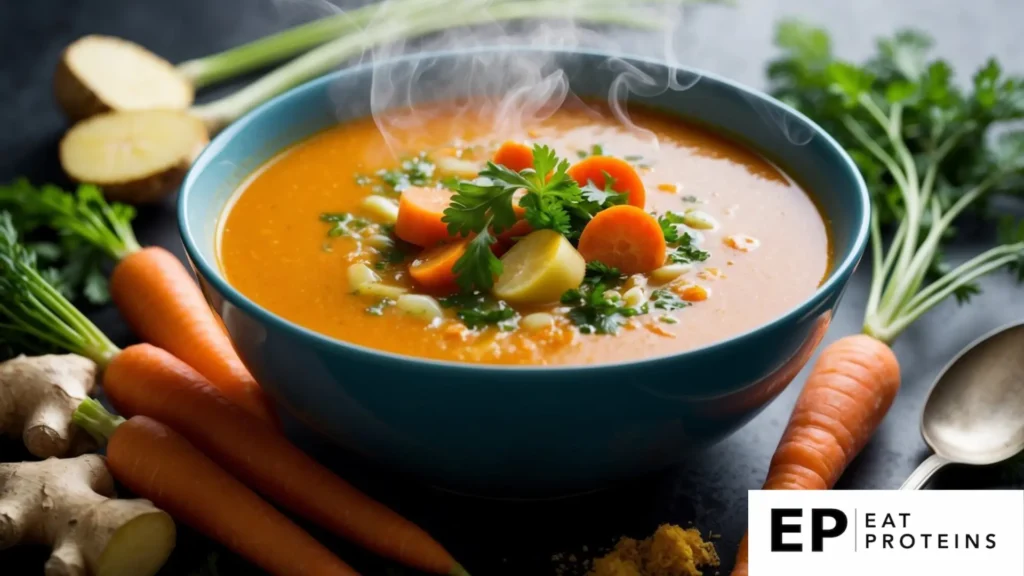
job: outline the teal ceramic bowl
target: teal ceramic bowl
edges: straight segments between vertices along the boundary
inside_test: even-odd
[[[697,80],[688,90],[662,92],[630,99],[698,123],[745,143],[782,167],[815,196],[831,225],[835,266],[818,290],[802,304],[763,326],[712,345],[678,354],[609,365],[570,367],[501,367],[433,361],[381,352],[319,335],[265,310],[232,287],[219,270],[215,244],[219,220],[234,191],[256,169],[287,146],[340,122],[369,115],[372,67],[362,66],[337,72],[298,87],[255,110],[216,137],[195,164],[184,183],[179,202],[180,233],[207,300],[221,316],[244,362],[281,409],[337,444],[402,473],[441,486],[490,494],[548,494],[588,489],[661,468],[728,436],[753,418],[789,384],[818,343],[863,252],[867,237],[869,205],[865,185],[851,160],[830,136],[802,115],[770,97],[714,75],[682,69],[676,75]],[[608,66],[607,54],[520,49],[547,55],[566,72],[575,95],[604,98],[622,67]],[[624,60],[654,77],[666,77],[670,69],[656,61]],[[435,64],[466,56],[466,52],[421,55]],[[429,66],[420,81],[445,91],[444,82],[431,82]],[[267,262],[267,279],[274,279],[273,262]]]

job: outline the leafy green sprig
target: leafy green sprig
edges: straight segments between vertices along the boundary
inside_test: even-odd
[[[865,318],[865,332],[889,343],[917,318],[951,295],[964,302],[979,290],[975,280],[995,270],[1018,265],[1024,253],[1022,237],[1004,238],[1002,244],[952,269],[942,262],[942,246],[953,236],[956,219],[970,212],[984,216],[987,197],[994,191],[1020,185],[1024,169],[1024,131],[1005,126],[1007,122],[1024,119],[1024,79],[1005,76],[994,58],[976,72],[966,92],[954,85],[952,69],[945,61],[927,59],[932,40],[919,32],[905,31],[879,41],[877,54],[861,66],[834,57],[827,32],[795,21],[786,21],[777,29],[777,43],[784,53],[768,67],[773,91],[777,96],[805,112],[839,139],[856,161],[872,193],[871,233],[873,276]],[[890,244],[884,244],[883,227],[895,227]]]
[[[53,284],[48,274],[38,270],[35,255],[21,244],[9,212],[0,211],[0,332],[15,338],[28,349],[38,349],[52,347],[87,357],[104,366],[119,350],[98,328],[65,298]]]
[[[24,242],[38,257],[39,261],[54,269],[53,283],[70,299],[82,294],[92,304],[104,304],[110,300],[106,277],[102,267],[107,258],[118,260],[140,248],[131,225],[136,213],[130,205],[107,203],[99,189],[90,185],[81,185],[73,194],[52,185],[36,187],[22,179],[0,187],[0,208],[9,212],[17,230],[23,239],[43,228],[49,228],[57,233],[58,241]]]
[[[460,287],[466,291],[490,289],[496,276],[502,273],[502,263],[491,251],[497,235],[513,226],[518,220],[512,203],[518,191],[524,191],[518,202],[525,211],[524,217],[534,230],[551,229],[571,239],[578,237],[581,230],[597,212],[613,205],[624,203],[627,195],[604,191],[591,183],[582,188],[568,175],[569,161],[559,158],[551,148],[536,144],[533,149],[533,166],[518,172],[491,161],[475,180],[453,180],[446,183],[455,193],[442,219],[451,235],[475,236],[468,244],[466,252],[453,267]],[[610,188],[611,181],[606,180],[605,187]]]
[[[657,218],[669,250],[667,258],[671,263],[682,264],[696,262],[702,262],[710,258],[710,254],[706,251],[699,249],[695,244],[695,237],[687,232],[680,232],[677,226],[685,223],[683,215],[673,212],[667,212]]]

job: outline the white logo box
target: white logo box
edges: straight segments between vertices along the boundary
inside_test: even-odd
[[[1024,576],[1024,491],[750,491],[749,496],[749,559],[751,576],[959,576],[972,575]],[[777,548],[802,549],[798,551],[773,551],[773,515]],[[845,531],[839,531],[844,518],[847,525]],[[822,551],[813,551],[816,541]]]

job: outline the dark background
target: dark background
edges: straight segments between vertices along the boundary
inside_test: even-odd
[[[746,490],[759,487],[804,375],[751,424],[715,448],[686,460],[676,468],[593,495],[546,502],[513,502],[472,499],[409,483],[308,440],[303,443],[348,478],[429,530],[475,575],[554,575],[553,554],[574,552],[580,561],[624,535],[644,538],[661,522],[671,522],[723,535],[717,544],[725,562],[720,573],[728,574],[737,541],[746,527]],[[55,149],[65,123],[51,97],[51,74],[64,44],[85,33],[106,33],[134,40],[175,62],[219,51],[303,20],[326,14],[331,6],[322,0],[0,0],[0,183],[24,174],[36,182],[63,182]],[[996,55],[1011,72],[1024,72],[1024,4],[1018,0],[739,0],[739,8],[704,8],[688,12],[677,40],[680,61],[763,87],[763,65],[772,54],[771,39],[774,22],[782,16],[797,16],[830,27],[841,55],[858,60],[871,52],[874,37],[908,25],[922,28],[937,38],[939,54],[951,61],[963,80],[989,55]],[[966,308],[946,303],[914,325],[895,345],[905,379],[902,393],[875,438],[839,484],[846,489],[896,489],[928,452],[918,432],[920,409],[936,373],[962,347],[993,328],[1024,318],[1023,294],[1008,275],[999,274],[984,280],[984,293]],[[173,216],[173,200],[142,212],[135,225],[142,244],[160,244],[182,255]],[[868,267],[861,265],[825,342],[859,331],[868,280]],[[939,477],[937,486],[975,488],[1020,485],[1015,467],[952,470]],[[214,574],[200,569],[217,547],[182,527],[177,551],[165,574]],[[0,575],[40,575],[46,550],[22,549],[0,553]],[[334,539],[324,538],[340,555],[364,574],[412,575]],[[133,338],[112,308],[93,311],[91,316],[120,345],[130,344]],[[955,261],[983,249],[990,239],[982,232],[966,234],[949,253]],[[258,571],[220,550],[219,574],[252,574]],[[0,460],[15,460],[19,454],[13,443],[0,445]],[[640,48],[636,37],[622,36],[625,49]]]

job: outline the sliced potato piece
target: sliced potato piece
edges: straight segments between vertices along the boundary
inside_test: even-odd
[[[397,221],[399,208],[395,202],[381,196],[373,195],[365,198],[361,204],[362,208],[380,222],[384,224],[393,224]]]
[[[585,275],[586,264],[583,258],[566,238],[551,230],[539,230],[531,233],[514,245],[501,259],[504,269],[494,285],[493,291],[496,296],[511,303],[536,304],[557,301],[565,291],[579,286]]]
[[[136,204],[153,202],[177,190],[191,164],[209,141],[209,135],[202,121],[183,111],[167,110],[149,110],[145,111],[111,112],[98,115],[78,123],[65,135],[60,144],[60,158],[62,166],[70,178],[79,182],[95,184],[103,188],[108,199]]]
[[[140,46],[129,41],[109,36],[89,35],[74,41],[63,52],[54,76],[54,89],[57,100],[69,119],[76,121],[111,110],[174,109],[184,110],[192,104],[194,99],[194,87],[171,63]]]
[[[389,285],[377,282],[371,282],[360,285],[354,292],[356,295],[395,299],[407,293],[407,289],[401,287]]]

